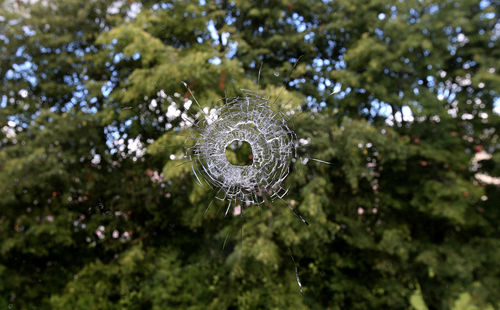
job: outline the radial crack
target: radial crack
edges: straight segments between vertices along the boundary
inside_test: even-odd
[[[249,91],[245,91],[245,95],[241,97],[229,98],[227,102],[214,113],[199,122],[200,133],[195,139],[195,145],[190,149],[194,172],[197,179],[202,179],[208,184],[222,191],[224,195],[223,200],[229,201],[228,213],[231,202],[240,202],[244,204],[262,204],[265,200],[265,195],[272,200],[284,196],[282,184],[288,174],[291,160],[295,156],[296,138],[292,130],[287,126],[286,121],[282,113],[274,111],[269,104],[269,100]],[[248,165],[234,165],[229,162],[225,153],[228,146],[235,141],[247,142],[250,146],[252,151],[252,162]]]

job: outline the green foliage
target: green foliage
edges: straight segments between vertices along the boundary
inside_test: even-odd
[[[0,309],[495,309],[500,307],[500,190],[497,181],[500,174],[499,114],[493,111],[500,94],[499,2],[495,0],[321,1],[292,0],[246,1],[86,1],[68,0],[26,1],[0,0],[0,293]],[[290,117],[289,123],[299,138],[299,158],[291,165],[286,198],[261,207],[235,208],[224,218],[227,204],[213,199],[218,191],[199,186],[184,152],[192,145],[196,116],[222,105],[225,97],[239,96],[243,89],[257,91]],[[311,224],[307,227],[290,212],[287,204],[298,210]],[[227,151],[235,160],[246,161],[247,155]],[[296,279],[296,266],[304,290],[301,295]]]

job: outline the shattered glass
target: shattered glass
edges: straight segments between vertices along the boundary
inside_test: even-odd
[[[269,100],[250,91],[245,91],[243,96],[228,99],[225,104],[208,117],[203,118],[197,125],[201,132],[195,137],[195,145],[189,149],[189,155],[193,171],[198,181],[209,185],[217,189],[220,194],[215,198],[229,202],[226,215],[232,202],[240,202],[247,205],[256,205],[282,197],[288,192],[282,185],[290,170],[291,159],[295,157],[296,137],[294,133],[287,125],[286,118],[281,112],[273,110],[270,105]],[[251,146],[252,162],[248,165],[233,165],[226,156],[226,148],[235,142],[247,142]]]

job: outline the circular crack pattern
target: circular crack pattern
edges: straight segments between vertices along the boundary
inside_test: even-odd
[[[295,134],[290,130],[282,113],[272,110],[269,104],[269,100],[248,92],[242,97],[232,98],[223,106],[217,110],[213,117],[208,117],[199,123],[201,130],[200,135],[196,138],[191,157],[194,172],[199,180],[202,179],[212,186],[219,189],[222,196],[217,199],[252,204],[261,204],[267,199],[273,200],[286,194],[286,190],[282,187],[282,183],[288,174],[291,160],[295,155]],[[244,141],[250,144],[253,156],[252,164],[244,166],[232,165],[226,157],[225,150],[233,141]]]

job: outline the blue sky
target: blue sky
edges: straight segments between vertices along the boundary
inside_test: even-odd
[[[24,53],[24,48],[20,47],[16,53],[16,56],[24,55],[27,60],[23,63],[14,65],[11,69],[7,71],[6,78],[10,79],[22,77],[33,85],[38,81],[32,71],[37,70],[30,61],[30,57]],[[237,43],[232,41],[228,32],[223,32],[219,35],[212,20],[207,23],[207,31],[209,32],[214,45],[222,44],[228,46],[228,51],[224,56],[231,59],[235,54],[238,48]],[[340,84],[318,75],[316,78],[319,85],[319,90],[329,95],[332,95],[340,99],[349,91],[349,88],[343,89]],[[333,65],[338,69],[344,68],[346,65],[342,58],[334,62],[332,60],[315,58],[312,65],[319,74],[323,67]],[[379,115],[388,116],[392,114],[392,109],[388,103],[373,100],[372,105]],[[308,25],[304,23],[302,17],[295,13],[286,21],[295,24],[298,32],[304,32],[308,30]],[[80,100],[85,99],[85,89],[82,84],[74,94],[74,98],[68,103],[66,108],[69,109]],[[113,83],[108,82],[101,89],[103,95],[107,97],[113,89]],[[408,118],[412,116],[411,108],[407,106],[402,107],[403,118]],[[442,88],[437,90],[438,99],[444,96],[449,97],[448,90]],[[500,98],[496,98],[494,102],[494,112],[500,114]],[[136,14],[141,10],[140,6],[134,6],[130,14],[129,18],[134,18]],[[0,107],[6,107],[8,98],[5,94],[0,97]],[[483,9],[491,5],[490,0],[481,0],[480,5]],[[215,57],[208,61],[215,65],[221,64],[221,58]],[[23,27],[26,36],[31,36],[35,34],[29,27]],[[114,60],[115,63],[119,62],[124,54],[116,54]],[[434,77],[431,76],[427,77],[430,84],[433,84]],[[381,20],[385,19],[386,15],[382,13],[377,17]],[[290,84],[305,82],[300,80],[292,80]],[[1,36],[0,41],[8,42],[8,38]],[[141,55],[137,53],[133,55],[133,59],[138,59]],[[205,5],[205,0],[199,0],[200,5]],[[494,16],[485,16],[486,19],[494,18]],[[312,102],[314,98],[309,98],[308,101]],[[97,112],[90,109],[86,112]],[[305,40],[312,40],[310,36]],[[370,114],[374,111],[368,111]],[[227,22],[232,23],[229,19]]]

